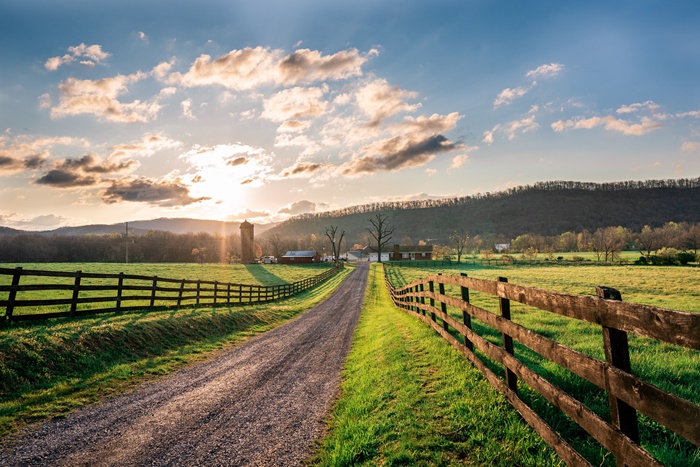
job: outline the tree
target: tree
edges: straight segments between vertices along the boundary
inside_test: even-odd
[[[646,252],[646,256],[649,257],[653,251],[660,247],[661,240],[661,236],[658,229],[652,229],[649,225],[645,225],[639,233],[634,236],[635,243],[640,253]]]
[[[396,227],[389,222],[388,217],[381,214],[382,213],[377,213],[374,218],[370,218],[369,221],[372,225],[372,228],[366,228],[376,243],[376,248],[370,244],[370,249],[378,253],[378,261],[381,262],[381,252],[391,239]]]
[[[599,260],[604,254],[605,262],[613,261],[625,247],[630,235],[628,229],[621,227],[608,227],[604,229],[597,229],[592,238],[593,251],[597,253]]]
[[[470,242],[470,238],[468,232],[461,230],[455,230],[450,236],[450,240],[455,250],[457,257],[457,263],[460,264],[461,262],[461,257],[464,253],[468,246]]]
[[[267,238],[268,243],[272,251],[272,253],[277,260],[279,258],[285,253],[284,242],[282,238],[279,233],[274,233]]]
[[[339,239],[336,244],[336,237],[338,226],[329,225],[325,229],[325,234],[329,240],[331,244],[331,248],[333,259],[335,262],[339,261],[340,255],[340,246],[346,234],[344,230],[341,233]]]

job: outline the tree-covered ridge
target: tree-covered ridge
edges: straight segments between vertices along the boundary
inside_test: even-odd
[[[581,190],[595,192],[608,192],[630,190],[668,189],[677,189],[700,188],[700,177],[696,178],[633,181],[620,181],[603,183],[570,181],[543,181],[537,182],[532,185],[525,185],[509,188],[501,191],[480,193],[461,197],[413,200],[376,202],[352,206],[330,211],[299,214],[282,223],[282,225],[305,219],[341,217],[354,214],[361,214],[388,211],[405,210],[468,205],[472,202],[487,199],[499,199],[522,193],[536,191],[566,191]]]

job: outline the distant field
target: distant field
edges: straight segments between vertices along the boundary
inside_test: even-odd
[[[397,268],[395,272],[399,281],[394,285],[405,284],[431,273],[456,274],[465,273],[476,278],[495,279],[501,276],[505,277],[512,283],[567,293],[583,295],[595,295],[595,287],[601,285],[617,288],[625,301],[691,312],[700,312],[700,268],[690,267],[650,266],[600,266],[596,265],[546,266],[486,266],[482,267],[454,265],[450,267],[424,269],[416,268]]]
[[[509,283],[579,295],[595,295],[595,286],[602,285],[618,289],[625,301],[696,313],[700,313],[700,268],[690,267],[572,265],[561,266],[526,266],[418,268],[389,268],[390,278],[395,285],[403,285],[431,274],[440,273],[445,275],[465,273],[474,278],[487,279],[507,278]],[[659,387],[700,405],[700,352],[636,336],[630,335],[630,355],[633,373]],[[527,328],[600,360],[605,360],[601,327],[511,302],[512,319]],[[607,413],[607,398],[603,391],[539,356],[522,345],[516,343],[516,355],[529,366],[552,381],[602,416]],[[651,420],[641,417],[640,424],[643,445],[666,465],[700,465],[700,450]],[[580,435],[580,429],[564,418],[538,396],[525,392],[538,412],[551,424],[561,427],[562,433],[590,457],[597,449]],[[470,303],[498,314],[498,302],[494,297],[471,291]],[[477,332],[500,346],[501,335],[475,321]],[[460,297],[460,292],[457,287],[447,285],[446,295]],[[461,311],[448,306],[448,313],[461,321]]]

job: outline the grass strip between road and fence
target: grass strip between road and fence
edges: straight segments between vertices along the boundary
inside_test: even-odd
[[[173,372],[187,364],[206,358],[214,352],[241,343],[248,338],[274,328],[295,317],[319,303],[335,290],[354,268],[347,268],[315,287],[280,301],[261,304],[247,304],[235,307],[210,305],[162,311],[137,311],[72,318],[59,318],[46,321],[13,323],[0,332],[0,437],[5,437],[29,422],[62,416],[75,409],[132,388],[144,380]]]
[[[360,465],[420,465],[543,466],[564,464],[553,451],[482,376],[481,372],[469,364],[460,354],[427,326],[394,307],[385,285],[381,265],[372,264],[364,305],[344,371],[341,393],[328,422],[329,430],[311,461],[313,465],[341,466]]]

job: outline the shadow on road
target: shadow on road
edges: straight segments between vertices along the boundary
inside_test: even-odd
[[[245,266],[247,270],[259,283],[263,285],[267,285],[286,284],[287,282],[278,276],[272,273],[266,268],[262,265],[258,264],[246,264]]]

